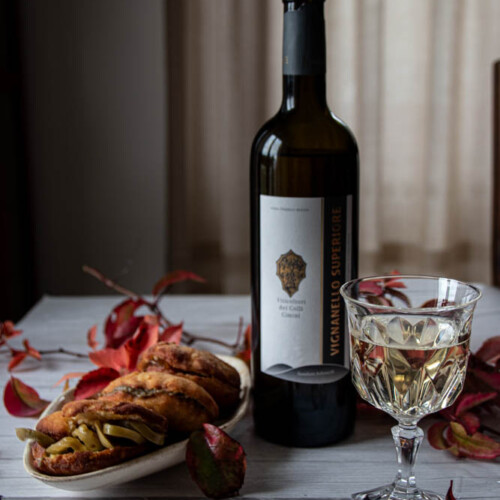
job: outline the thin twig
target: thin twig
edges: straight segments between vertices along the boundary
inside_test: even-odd
[[[45,350],[41,350],[38,352],[42,355],[51,354],[63,354],[80,358],[86,358],[89,356],[86,354],[81,353],[73,351],[72,351],[62,348],[57,348],[59,349]]]
[[[102,282],[105,286],[133,299],[137,299],[141,297],[137,294],[116,283],[112,280],[108,278],[102,273],[96,269],[86,265],[81,268],[84,272],[92,276]]]
[[[225,347],[233,351],[240,345],[242,336],[244,331],[243,326],[244,321],[242,316],[239,318],[238,331],[236,341],[232,344],[216,339],[208,337],[198,336],[183,330],[183,334],[186,338],[185,341],[187,345],[191,345],[195,342],[200,341],[207,342],[211,342]]]
[[[185,342],[189,346],[196,342],[207,342],[212,343],[223,346],[231,350],[232,350],[236,347],[232,344],[230,344],[221,340],[216,339],[208,337],[200,336],[192,334],[184,330],[182,335],[186,337]]]
[[[174,326],[173,325],[173,323],[167,318],[164,315],[156,303],[151,303],[147,301],[146,300],[146,304],[151,310],[153,312],[162,320],[164,321],[166,327]]]
[[[87,354],[80,353],[78,352],[72,351],[62,348],[57,348],[59,349],[43,350],[39,350],[37,351],[41,354],[39,355],[58,354],[64,354],[70,356],[81,358],[87,358]],[[0,355],[3,354],[7,354],[11,352],[5,348],[4,350],[0,350]]]
[[[166,287],[164,287],[158,294],[155,299],[153,303],[154,306],[158,308],[161,300],[164,296],[170,287],[168,286]]]

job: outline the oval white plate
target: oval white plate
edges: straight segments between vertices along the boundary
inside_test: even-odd
[[[34,468],[31,461],[31,441],[28,442],[25,448],[23,457],[25,470],[33,477],[51,486],[65,490],[80,491],[95,489],[130,481],[176,465],[184,461],[187,439],[123,463],[100,470],[73,476],[52,476],[41,473]],[[219,425],[220,428],[227,432],[231,431],[239,420],[245,415],[248,405],[251,381],[247,365],[241,359],[230,356],[219,355],[221,359],[230,364],[239,372],[241,380],[240,404],[230,419]],[[72,400],[73,388],[64,393],[50,404],[42,414],[41,418],[58,410],[66,403]]]

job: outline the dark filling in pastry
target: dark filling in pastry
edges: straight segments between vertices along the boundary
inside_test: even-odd
[[[172,397],[177,397],[184,400],[189,401],[202,408],[206,410],[206,406],[202,404],[199,400],[186,394],[182,392],[173,391],[165,389],[161,389],[157,388],[149,389],[142,387],[128,386],[124,385],[122,386],[117,386],[111,391],[104,394],[105,396],[113,394],[120,392],[124,392],[138,398],[146,398],[154,396],[160,394],[165,394]]]

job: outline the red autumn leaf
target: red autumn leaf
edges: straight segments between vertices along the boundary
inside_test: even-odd
[[[389,306],[393,306],[393,304],[391,300],[383,296],[367,295],[366,298],[367,301],[372,304],[377,305]]]
[[[38,360],[41,360],[41,356],[38,350],[37,350],[30,345],[29,340],[25,339],[23,341],[23,345],[25,349],[24,351],[20,351],[9,347],[12,357],[9,363],[8,367],[8,371],[12,371],[16,367],[28,356],[32,357]]]
[[[194,281],[204,283],[206,282],[206,280],[193,272],[181,270],[177,270],[167,274],[160,279],[155,285],[153,289],[153,295],[157,296],[162,294],[168,288],[174,284],[179,282],[188,281]]]
[[[0,346],[4,344],[5,344],[6,340],[10,338],[12,338],[21,334],[23,330],[15,330],[14,322],[10,321],[5,321],[4,323],[0,322]]]
[[[496,336],[486,340],[482,345],[475,355],[480,359],[486,363],[495,364],[500,358],[500,336]]]
[[[88,356],[93,363],[99,367],[116,369],[120,373],[128,371],[129,357],[124,345],[120,347],[115,349],[113,348],[105,348],[101,350],[90,352]]]
[[[127,340],[131,338],[137,330],[142,321],[144,321],[144,316],[133,316],[125,321],[115,329],[114,335],[113,346],[118,347],[124,344]]]
[[[136,367],[138,358],[140,354],[158,342],[159,335],[158,333],[159,329],[158,325],[151,324],[147,322],[143,322],[139,327],[133,337],[126,342],[122,347],[125,348],[128,355],[128,370],[133,371]]]
[[[396,289],[406,288],[406,285],[399,279],[400,273],[397,271],[391,271],[391,275],[395,278],[371,279],[366,281],[362,281],[359,286],[359,293],[366,295],[366,300],[372,304],[387,306],[394,306],[393,302],[386,295],[390,295],[402,301],[406,306],[411,307],[411,303],[407,295]]]
[[[13,356],[10,361],[8,365],[8,371],[11,371],[17,366],[25,359],[28,354],[24,351],[11,350]]]
[[[457,456],[479,459],[493,459],[500,456],[500,444],[482,433],[477,432],[470,436],[467,433],[464,427],[460,424],[456,422],[451,422],[446,432],[446,439],[452,446],[449,450]]]
[[[402,292],[399,291],[392,288],[387,287],[385,291],[389,294],[397,298],[403,302],[407,307],[411,307],[411,303],[410,300],[407,295]]]
[[[171,326],[165,329],[159,336],[159,341],[164,342],[168,342],[172,343],[179,344],[181,340],[183,331],[183,323],[179,323],[181,324]]]
[[[481,422],[478,416],[471,412],[467,412],[460,415],[458,422],[463,425],[469,435],[473,435],[475,433],[479,430],[481,426]]]
[[[116,348],[123,344],[127,339],[133,335],[143,318],[134,316],[135,311],[145,303],[143,299],[139,298],[140,299],[128,299],[122,302],[117,306],[113,310],[106,320],[105,327],[106,347]]]
[[[446,495],[445,500],[457,500],[453,493],[453,480],[450,481],[450,486],[448,490]]]
[[[359,285],[359,292],[362,293],[374,295],[379,296],[383,294],[384,290],[382,286],[380,285],[378,281],[374,280],[369,280],[367,281],[362,281]]]
[[[132,338],[129,338],[124,344],[117,348],[108,347],[98,351],[89,352],[89,359],[99,367],[107,368],[111,368],[121,373],[127,373],[135,369],[139,355],[145,350],[158,342],[158,325],[143,321]]]
[[[392,279],[385,281],[385,285],[384,283],[385,288],[406,288],[406,286],[403,282],[396,278],[394,279]]]
[[[397,270],[392,270],[389,274],[390,276],[394,276],[394,278],[384,278],[382,281],[384,289],[385,288],[389,287],[396,288],[406,288],[406,285],[400,279],[401,273]]]
[[[477,369],[482,370],[488,372],[493,372],[497,371],[494,366],[484,362],[473,353],[471,353],[469,358],[468,369],[468,370],[473,369]]]
[[[19,417],[38,417],[50,402],[41,399],[35,389],[25,384],[15,377],[11,377],[4,389],[4,406],[11,415]]]
[[[401,276],[401,272],[399,270],[395,269],[394,269],[389,272],[389,275],[394,276]]]
[[[243,483],[246,470],[246,455],[241,445],[218,427],[210,424],[203,424],[203,430],[193,432],[189,439],[186,451],[186,462],[190,473],[193,479],[205,495],[210,498],[227,498],[237,495]]]
[[[93,350],[97,350],[96,349],[99,344],[96,340],[97,330],[97,325],[94,325],[88,330],[87,335],[87,343],[89,347]]]
[[[500,373],[489,373],[482,370],[473,369],[471,371],[475,377],[479,379],[493,390],[495,391],[500,392]]]
[[[438,300],[437,298],[433,298],[426,301],[422,304],[421,303],[420,308],[432,308],[450,306],[455,305],[455,301],[449,301],[446,299],[442,299]]]
[[[441,450],[445,450],[450,447],[449,443],[445,439],[443,433],[448,426],[448,422],[440,421],[433,424],[428,430],[428,434],[427,434],[429,442],[433,448]]]
[[[71,372],[66,374],[57,381],[53,386],[54,387],[73,378],[79,378],[85,375],[87,373],[85,372]]]
[[[158,316],[154,315],[144,315],[142,321],[150,325],[158,325],[160,324]]]
[[[246,329],[244,335],[244,342],[239,351],[237,352],[236,356],[244,361],[248,364],[250,364],[251,356],[251,325],[249,324]]]
[[[453,406],[455,415],[460,416],[469,410],[488,401],[495,399],[498,393],[492,392],[489,393],[462,394],[461,394],[456,402]]]
[[[99,392],[113,380],[121,375],[118,371],[111,368],[99,368],[85,374],[80,380],[77,385],[74,392],[74,399],[79,400],[89,398]]]
[[[27,355],[28,355],[38,360],[41,360],[41,356],[39,351],[31,346],[28,339],[24,339],[23,341],[23,345],[25,348]]]

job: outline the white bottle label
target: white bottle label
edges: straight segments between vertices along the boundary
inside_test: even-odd
[[[287,380],[312,384],[333,382],[345,376],[349,367],[349,344],[344,306],[339,293],[340,285],[352,278],[350,260],[352,241],[352,196],[321,198],[297,198],[260,195],[260,224],[261,332],[260,343],[262,371],[270,375]]]

